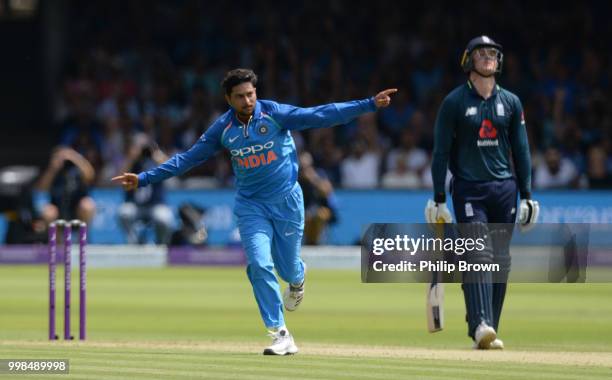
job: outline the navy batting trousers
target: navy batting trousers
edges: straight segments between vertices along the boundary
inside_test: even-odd
[[[473,272],[464,274],[464,282],[462,286],[466,306],[468,327],[468,335],[473,338],[476,329],[480,323],[484,322],[498,331],[500,318],[507,286],[507,279],[511,263],[509,251],[509,246],[517,211],[517,202],[518,190],[515,178],[492,181],[480,182],[465,181],[459,178],[454,178],[451,185],[451,191],[454,212],[457,223],[477,225],[478,228],[468,228],[463,230],[489,237],[490,251],[467,257],[480,262],[492,262],[500,265],[501,271],[494,276],[489,272]]]

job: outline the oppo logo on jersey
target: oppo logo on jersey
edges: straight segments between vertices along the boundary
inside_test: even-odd
[[[277,159],[277,155],[271,149],[274,145],[274,141],[270,141],[262,145],[259,144],[232,150],[229,151],[233,157],[233,160],[242,168],[253,168],[269,164]]]
[[[241,148],[240,149],[236,149],[230,150],[231,155],[235,157],[238,156],[243,157],[250,154],[255,154],[262,151],[271,149],[274,145],[274,141],[270,141],[262,145],[259,144]]]

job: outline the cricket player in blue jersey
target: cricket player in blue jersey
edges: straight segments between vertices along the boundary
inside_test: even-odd
[[[256,91],[257,77],[253,71],[246,69],[236,69],[227,73],[222,84],[230,109],[216,120],[189,150],[175,155],[167,161],[155,168],[138,174],[128,173],[112,178],[129,190],[159,182],[171,177],[180,175],[211,157],[218,151],[224,148],[230,152],[233,170],[235,174],[237,191],[234,211],[247,259],[247,275],[251,283],[262,319],[273,341],[264,351],[264,355],[284,355],[297,353],[298,349],[286,326],[283,313],[283,304],[287,311],[296,310],[304,296],[305,266],[299,255],[304,226],[304,208],[302,191],[298,183],[298,158],[291,130],[302,130],[310,128],[329,127],[344,124],[361,115],[389,105],[391,100],[390,95],[397,89],[387,89],[370,98],[341,103],[335,103],[308,108],[301,108],[268,100],[257,100]],[[288,285],[282,297],[274,269]]]
[[[502,46],[486,36],[479,36],[469,42],[463,54],[461,65],[468,77],[466,82],[455,89],[446,97],[440,107],[435,124],[432,169],[434,188],[434,199],[427,203],[425,214],[428,223],[444,222],[450,223],[452,218],[446,204],[445,179],[448,166],[453,176],[451,191],[454,212],[461,233],[467,237],[490,239],[486,250],[472,252],[465,256],[470,262],[483,264],[492,263],[499,264],[503,275],[493,278],[490,272],[474,272],[464,273],[462,286],[467,310],[468,334],[474,341],[475,349],[502,349],[504,344],[497,336],[507,284],[507,277],[510,267],[509,243],[517,213],[517,198],[520,193],[520,205],[518,211],[519,226],[523,230],[530,229],[537,220],[539,209],[538,202],[531,199],[531,163],[523,110],[519,97],[497,85],[495,75],[501,73],[503,59]]]

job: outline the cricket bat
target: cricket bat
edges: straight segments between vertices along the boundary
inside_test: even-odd
[[[432,279],[430,284],[427,289],[426,300],[426,307],[428,330],[431,333],[437,332],[443,330],[444,324],[444,285],[442,281],[442,273],[437,271],[432,273]],[[443,238],[444,224],[444,220],[438,220],[435,227],[436,231],[436,237]]]
[[[443,283],[438,283],[438,272],[434,272],[432,281],[427,290],[427,306],[426,304],[427,315],[428,331],[431,333],[437,332],[443,330],[444,324],[444,288]]]

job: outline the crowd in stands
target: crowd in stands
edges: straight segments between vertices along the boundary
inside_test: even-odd
[[[382,87],[399,87],[391,107],[359,118],[345,126],[294,133],[299,150],[310,152],[315,166],[335,187],[357,189],[386,188],[431,189],[430,168],[433,128],[438,107],[447,92],[467,80],[458,63],[467,40],[485,32],[504,46],[503,72],[498,80],[501,86],[517,94],[523,102],[532,154],[534,188],[612,188],[612,51],[609,47],[612,26],[607,19],[611,9],[607,3],[577,2],[551,8],[539,3],[516,1],[483,2],[472,8],[454,7],[451,13],[447,4],[349,1],[307,2],[236,1],[232,2],[172,1],[157,0],[149,2],[71,2],[65,67],[56,96],[54,128],[58,131],[58,144],[72,146],[95,167],[97,186],[110,186],[110,178],[123,170],[135,143],[145,135],[167,156],[189,148],[218,115],[228,110],[219,83],[227,70],[237,67],[250,67],[259,75],[258,98],[304,106],[369,97]],[[167,185],[187,188],[232,187],[232,173],[228,156],[223,153]]]

